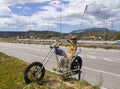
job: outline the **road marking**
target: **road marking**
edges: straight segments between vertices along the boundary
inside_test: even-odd
[[[114,61],[109,58],[103,57],[102,61],[103,60],[114,62]]]
[[[102,87],[99,89],[108,89],[103,87]]]
[[[93,56],[89,56],[90,58],[95,59],[97,59]]]
[[[86,67],[82,67],[83,69],[87,69],[92,71],[101,72],[105,74],[112,75],[113,76],[120,77],[120,75],[118,74],[116,74],[104,71],[91,68]]]
[[[120,59],[116,59],[112,60],[112,59],[106,57],[102,57],[100,58],[88,55],[83,55],[85,56],[81,55],[82,59],[84,57],[85,58],[89,58],[95,60],[102,61],[100,60],[105,61],[107,61],[117,63],[120,63],[119,60],[120,62]]]

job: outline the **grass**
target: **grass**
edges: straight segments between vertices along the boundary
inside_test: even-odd
[[[0,53],[0,89],[100,89],[96,86],[93,86],[91,85],[87,82],[83,80],[84,81],[79,81],[75,79],[71,78],[70,79],[66,79],[62,76],[51,72],[47,71],[46,72],[45,78],[41,81],[39,85],[35,83],[31,83],[27,85],[26,84],[24,80],[24,71],[28,64],[28,63],[25,62],[13,57],[6,55],[2,53]]]
[[[20,59],[17,59],[13,57],[8,56],[2,53],[0,53],[0,89],[22,89],[25,84],[23,78],[24,78],[23,75],[24,70],[27,64],[27,63],[24,62],[19,60]]]

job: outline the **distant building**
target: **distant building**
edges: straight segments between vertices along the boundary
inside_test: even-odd
[[[88,36],[86,37],[81,37],[85,40],[96,40],[96,36]]]

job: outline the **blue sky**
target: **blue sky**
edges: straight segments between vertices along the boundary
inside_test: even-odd
[[[64,33],[72,32],[70,31],[88,28],[97,27],[103,28],[104,27],[120,31],[120,0],[114,0],[114,2],[109,0],[0,0],[0,6],[1,4],[0,13],[0,31],[20,31],[37,30],[42,31],[47,30],[56,31]]]

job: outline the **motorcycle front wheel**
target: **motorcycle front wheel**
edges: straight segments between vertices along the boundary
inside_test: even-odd
[[[29,64],[25,70],[24,75],[24,79],[27,85],[28,84],[32,82],[36,82],[39,81],[43,79],[45,74],[45,69],[42,63],[38,62],[34,62],[30,64]]]

